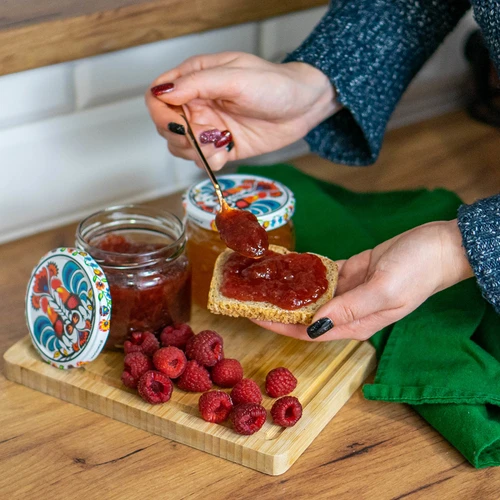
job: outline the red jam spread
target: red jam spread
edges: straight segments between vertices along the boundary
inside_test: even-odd
[[[267,232],[259,223],[255,215],[248,211],[232,209],[224,209],[216,215],[215,222],[221,238],[227,246],[236,252],[246,257],[253,258],[258,258],[265,254],[269,245]]]
[[[221,291],[224,296],[243,301],[268,302],[283,309],[292,310],[300,308],[316,301],[324,294],[328,287],[328,281],[326,275],[326,268],[320,258],[312,254],[304,253],[291,253],[284,255],[269,251],[260,259],[256,260],[247,258],[235,253],[229,257],[224,267]]]
[[[146,254],[165,248],[165,243],[154,243],[138,242],[115,233],[111,233],[92,242],[93,246],[101,250],[114,253],[116,257],[111,254],[106,257],[106,261],[102,266],[109,283],[112,301],[111,326],[107,347],[120,347],[132,331],[150,331],[154,333],[169,325],[188,321],[190,314],[190,271],[187,258],[182,254],[173,260],[168,260],[164,254],[154,259]],[[138,256],[133,260],[139,265],[125,268],[119,265],[119,257],[124,254],[133,254]]]
[[[165,245],[158,243],[139,243],[121,235],[111,233],[100,239],[93,241],[94,245],[101,250],[108,252],[112,252],[122,254],[142,254],[156,251],[164,247]]]

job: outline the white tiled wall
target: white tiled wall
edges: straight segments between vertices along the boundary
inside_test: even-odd
[[[212,53],[227,50],[232,50],[256,53],[257,45],[257,24],[247,24],[213,32],[191,35],[167,41],[162,41],[113,53],[86,59],[75,63],[75,85],[78,108],[84,108],[119,99],[133,96],[143,93],[145,88],[157,77],[168,69],[176,66],[188,57],[202,53]]]
[[[264,21],[260,25],[261,36],[259,42],[260,55],[269,60],[280,61],[289,53],[299,46],[317,24],[327,10],[326,6],[308,10],[304,12],[299,12]]]
[[[265,21],[159,42],[114,53],[11,75],[0,77],[0,243],[76,219],[92,211],[111,204],[148,199],[184,188],[203,174],[191,163],[174,158],[168,153],[164,142],[156,133],[143,102],[143,92],[154,78],[191,55],[226,50],[239,50],[258,54],[270,60],[278,60],[299,45],[319,20],[326,8],[318,8]],[[463,34],[473,26],[470,16],[423,70],[403,100],[393,123],[407,123],[457,105],[461,97],[459,83],[466,70],[460,47]],[[279,161],[306,151],[305,143],[297,143],[291,147],[264,158],[260,162]]]
[[[0,77],[0,129],[6,127],[12,127],[21,123],[36,121],[51,116],[72,111],[74,107],[74,91],[72,83],[72,72],[73,64],[56,65]]]

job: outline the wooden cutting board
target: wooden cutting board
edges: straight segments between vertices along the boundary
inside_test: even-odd
[[[12,346],[4,355],[6,376],[10,380],[137,427],[268,474],[277,475],[284,473],[298,458],[372,371],[375,365],[375,351],[369,344],[346,340],[321,343],[300,341],[270,333],[247,320],[213,315],[204,310],[194,308],[191,324],[195,332],[207,329],[214,329],[224,337],[225,357],[238,359],[242,363],[246,377],[254,379],[263,389],[265,377],[270,369],[281,366],[289,368],[299,381],[294,394],[303,404],[303,418],[293,427],[286,429],[273,425],[270,416],[261,430],[252,436],[239,436],[227,425],[209,424],[199,417],[197,406],[199,394],[187,393],[175,388],[172,398],[167,404],[155,406],[145,403],[135,392],[124,387],[120,380],[123,363],[123,353],[104,352],[91,364],[79,369],[59,370],[42,362],[27,337]],[[275,400],[264,395],[263,405],[269,410]]]

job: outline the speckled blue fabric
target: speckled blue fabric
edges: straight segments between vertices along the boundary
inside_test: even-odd
[[[471,205],[464,205],[459,208],[458,215],[458,221],[469,260],[474,270],[476,278],[484,296],[500,314],[500,194],[487,199],[479,201]]]
[[[372,164],[378,157],[388,120],[406,88],[417,72],[471,6],[496,67],[500,69],[500,0],[366,0],[332,0],[328,12],[301,46],[286,58],[284,62],[299,61],[313,65],[326,74],[336,89],[343,109],[313,129],[306,137],[312,151],[334,162],[360,166]],[[460,207],[458,218],[464,246],[484,296],[500,314],[500,195]]]

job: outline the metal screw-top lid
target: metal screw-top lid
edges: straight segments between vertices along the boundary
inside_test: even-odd
[[[295,208],[295,198],[290,189],[278,182],[261,176],[240,174],[219,175],[217,179],[221,187],[224,197],[231,207],[250,211],[256,216],[262,226],[268,231],[275,229],[286,224],[293,215]],[[220,208],[214,188],[209,180],[204,180],[191,187],[184,196],[183,201],[188,219],[206,229],[216,230],[215,223],[215,216]]]

